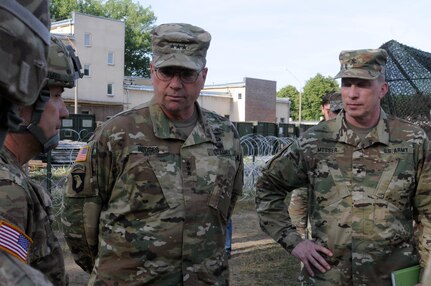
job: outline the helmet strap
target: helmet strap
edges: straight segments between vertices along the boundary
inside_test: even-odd
[[[53,146],[59,142],[59,138],[58,133],[50,138],[46,137],[43,131],[38,125],[40,121],[43,112],[46,104],[50,98],[50,94],[47,85],[41,90],[38,98],[33,106],[32,116],[29,126],[23,126],[26,130],[30,132],[39,142],[42,146],[42,153],[46,153],[53,148]]]

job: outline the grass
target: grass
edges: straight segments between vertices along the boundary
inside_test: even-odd
[[[238,201],[232,218],[233,222],[233,255],[230,261],[231,285],[236,286],[245,286],[253,285],[257,286],[290,285],[294,286],[301,285],[296,279],[301,268],[298,260],[288,253],[278,244],[260,230],[257,215],[255,211],[253,199],[248,199]]]
[[[231,277],[232,285],[237,286],[262,285],[260,286],[287,285],[302,285],[295,280],[299,270],[299,262],[291,256],[286,253],[279,245],[274,244],[270,247],[262,249],[257,248],[250,252],[242,255],[237,260],[230,264]]]

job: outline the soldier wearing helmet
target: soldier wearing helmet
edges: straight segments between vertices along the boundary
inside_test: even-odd
[[[59,139],[58,130],[61,126],[61,118],[69,116],[61,96],[65,88],[71,88],[75,86],[75,81],[83,75],[80,70],[81,66],[79,60],[76,56],[73,49],[70,45],[65,46],[60,39],[53,35],[51,37],[51,45],[49,51],[47,84],[43,87],[36,100],[35,104],[29,107],[23,107],[22,116],[31,112],[31,118],[25,123],[20,124],[17,132],[24,133],[27,131],[32,134],[35,139],[41,144],[43,154],[57,146]],[[57,110],[60,114],[44,112],[44,109],[49,109],[51,106],[50,102],[56,104]],[[44,124],[45,126],[39,124],[43,116],[49,116],[53,117],[49,124]],[[51,128],[51,130],[44,130],[44,128]]]
[[[47,71],[47,59],[49,43],[49,26],[50,28],[48,1],[44,0],[12,0],[8,1],[0,1],[0,46],[0,141],[0,148],[9,129],[16,129],[20,121],[15,109],[15,104],[30,104],[34,102],[45,80]],[[6,285],[51,285],[43,275],[38,271],[12,257],[8,257],[8,253],[0,251],[0,281]]]
[[[47,72],[47,61],[48,49],[50,42],[50,36],[49,32],[50,24],[50,19],[47,0],[11,0],[9,1],[0,1],[0,65],[1,63],[0,73],[0,147],[3,143],[7,130],[17,130],[20,120],[16,110],[16,105],[30,105],[34,103],[40,90],[45,83]]]
[[[51,34],[51,45],[49,49],[47,81],[45,85],[39,93],[35,102],[29,106],[19,106],[16,110],[22,121],[16,131],[9,131],[6,136],[3,147],[0,151],[0,234],[12,233],[19,238],[18,242],[12,241],[10,245],[0,244],[0,251],[22,263],[27,263],[44,274],[53,285],[66,285],[67,281],[61,247],[51,228],[52,219],[51,198],[50,194],[39,185],[31,180],[23,171],[22,166],[41,152],[47,152],[58,144],[58,134],[62,118],[68,117],[68,111],[61,96],[65,88],[73,87],[77,78],[82,76],[80,70],[81,66],[71,47],[65,45],[55,36]],[[0,280],[3,274],[0,270]]]

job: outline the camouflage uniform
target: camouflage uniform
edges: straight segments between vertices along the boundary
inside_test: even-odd
[[[299,187],[311,185],[310,196],[310,218],[312,239],[332,251],[334,255],[326,258],[332,268],[324,274],[315,269],[316,277],[309,277],[307,272],[303,269],[302,274],[305,285],[390,285],[390,275],[391,271],[427,261],[431,237],[429,214],[431,207],[430,185],[431,185],[429,142],[423,130],[412,124],[385,114],[382,109],[378,123],[362,141],[345,123],[344,112],[340,113],[335,120],[323,122],[309,130],[296,142],[287,147],[268,163],[257,183],[256,205],[262,229],[271,236],[289,252],[302,240],[292,224],[283,201],[287,193]],[[413,230],[413,218],[419,221],[418,238],[419,246],[416,245]]]
[[[308,207],[307,208],[308,202],[308,188],[299,188],[292,191],[288,208],[289,214],[291,218],[292,223],[295,227],[297,231],[303,239],[307,237],[307,233]]]
[[[29,249],[28,260],[29,265],[45,274],[54,285],[66,285],[66,281],[63,256],[60,244],[55,236],[51,227],[53,219],[51,207],[51,199],[50,194],[41,188],[38,184],[34,182],[26,175],[18,164],[15,157],[4,147],[0,152],[0,221],[4,221],[17,227],[29,236],[33,241]]]
[[[52,286],[52,283],[40,272],[16,259],[11,257],[4,252],[0,252],[0,280],[2,286]]]
[[[307,188],[300,188],[293,191],[292,192],[288,210],[293,224],[301,235],[304,238],[308,237],[308,233],[307,229],[308,223],[308,190]],[[323,121],[331,119],[337,115],[343,108],[343,104],[341,98],[341,93],[337,92],[333,92],[325,95],[322,100],[322,109],[326,103],[330,103],[330,112],[327,116]]]
[[[167,119],[158,104],[146,103],[134,109],[119,114],[99,128],[89,144],[88,157],[80,153],[74,166],[68,179],[63,220],[65,237],[77,263],[88,272],[92,271],[89,285],[228,285],[228,260],[224,249],[226,225],[238,196],[242,193],[243,174],[242,155],[238,133],[229,121],[196,105],[198,112],[198,122],[189,137],[178,134],[172,122]]]

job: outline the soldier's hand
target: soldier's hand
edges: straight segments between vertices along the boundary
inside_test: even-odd
[[[322,253],[328,256],[333,256],[332,252],[328,249],[322,246],[321,246],[310,240],[304,240],[298,244],[292,251],[292,255],[299,259],[304,265],[310,276],[314,276],[314,271],[313,273],[312,266],[313,266],[321,272],[325,272],[331,268],[330,266],[321,254]]]

